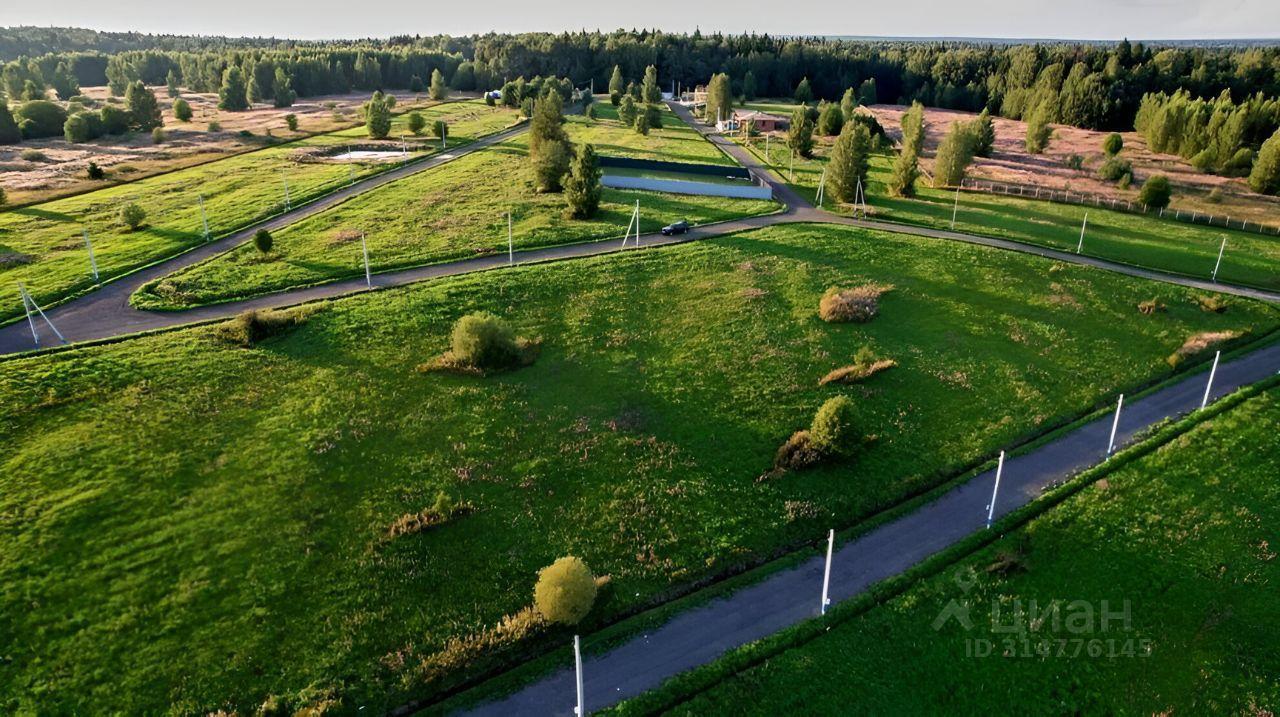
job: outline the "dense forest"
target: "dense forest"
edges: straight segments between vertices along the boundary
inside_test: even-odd
[[[814,99],[839,100],[849,87],[865,102],[920,102],[928,106],[990,112],[1018,120],[1036,113],[1050,121],[1092,129],[1157,131],[1153,144],[1194,159],[1204,171],[1246,172],[1254,154],[1280,123],[1280,48],[1273,46],[1148,46],[1141,43],[1001,45],[958,42],[861,41],[760,35],[670,34],[654,31],[500,34],[459,37],[395,37],[377,41],[293,42],[272,39],[160,36],[64,29],[13,28],[0,31],[0,49],[44,50],[43,54],[14,58],[0,70],[0,84],[12,100],[28,99],[51,86],[63,100],[83,86],[108,84],[118,96],[134,81],[155,85],[175,82],[196,92],[219,92],[229,69],[237,67],[258,99],[273,97],[277,78],[284,78],[297,96],[416,86],[438,69],[454,90],[495,89],[516,77],[555,76],[604,89],[616,65],[627,80],[638,82],[647,66],[656,65],[662,86],[704,84],[714,73],[726,73],[735,96],[791,96],[804,79]]]

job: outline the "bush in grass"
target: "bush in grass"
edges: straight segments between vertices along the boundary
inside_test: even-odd
[[[1167,177],[1158,174],[1152,176],[1145,181],[1140,189],[1138,198],[1141,203],[1153,209],[1159,209],[1167,207],[1170,202],[1172,191],[1170,183]]]
[[[846,396],[841,395],[830,398],[821,406],[815,415],[809,431],[810,446],[824,455],[844,455],[850,451],[854,442],[853,428],[854,420],[854,403]]]
[[[663,126],[663,114],[659,105],[655,104],[651,104],[646,106],[644,113],[647,119],[650,129],[661,129]]]
[[[896,362],[890,359],[877,359],[870,347],[864,346],[856,353],[852,364],[832,370],[820,379],[819,385],[826,385],[832,383],[855,383],[880,372],[896,366]]]
[[[633,99],[627,94],[621,100],[617,114],[620,122],[628,126],[634,125],[635,120],[637,113],[636,105]]]
[[[849,289],[829,288],[820,300],[819,315],[824,321],[835,323],[849,322],[862,323],[868,322],[878,314],[878,298],[893,287],[869,284]]]
[[[1205,201],[1212,204],[1220,204],[1224,195],[1220,187],[1215,187],[1205,196]]]
[[[28,139],[61,136],[68,115],[63,108],[56,103],[45,100],[34,100],[26,102],[19,106],[15,115],[24,138]]]
[[[121,222],[131,230],[135,231],[139,229],[144,225],[147,215],[145,210],[139,205],[135,203],[129,203],[120,209],[120,216]]]
[[[809,430],[801,430],[796,432],[777,450],[774,460],[774,468],[780,470],[802,470],[821,462],[822,454],[813,447]]]
[[[89,180],[100,180],[105,179],[105,171],[98,165],[94,161],[90,161],[86,169],[86,175]]]
[[[215,332],[216,337],[235,346],[250,347],[262,340],[282,333],[288,329],[304,323],[308,314],[302,310],[280,311],[262,311],[252,309],[242,312],[230,321],[220,325]]]
[[[82,111],[69,116],[64,124],[64,137],[68,142],[81,143],[99,137],[104,133],[100,117],[96,112]]]
[[[639,134],[647,136],[650,131],[649,115],[645,112],[641,112],[636,115],[633,126],[635,131]]]
[[[208,123],[207,127],[207,131],[212,132],[218,132],[222,131],[222,127],[219,121],[213,120]]]
[[[578,153],[571,165],[570,172],[564,183],[563,191],[567,205],[567,213],[571,218],[584,219],[594,216],[598,210],[602,192],[596,154],[592,145],[586,144]]]
[[[1067,167],[1074,170],[1082,170],[1084,166],[1084,157],[1079,154],[1072,154],[1064,161]]]
[[[407,128],[415,135],[420,135],[426,126],[425,118],[418,112],[410,112],[407,118]]]
[[[151,133],[153,144],[160,144],[167,140],[167,136],[162,127],[155,127]]]
[[[433,137],[441,139],[445,137],[448,131],[447,123],[441,119],[437,119],[431,124]]]
[[[551,565],[540,570],[534,590],[534,604],[539,613],[548,621],[568,625],[578,624],[590,611],[597,595],[597,586],[595,578],[584,561],[574,556],[567,556],[558,559]]]
[[[463,316],[456,323],[452,331],[450,355],[453,361],[461,365],[483,370],[507,368],[519,362],[522,353],[513,330],[507,322],[492,313],[478,312]]]
[[[284,116],[287,128],[291,131],[297,132],[299,127],[299,122],[296,114],[290,113]]]
[[[1103,162],[1098,171],[1099,178],[1105,181],[1118,181],[1125,175],[1131,173],[1132,169],[1130,162],[1115,157],[1111,157]]]
[[[1127,190],[1131,187],[1133,179],[1132,173],[1125,173],[1117,183],[1117,187],[1122,190]]]
[[[188,122],[192,118],[193,114],[190,104],[183,98],[177,98],[172,103],[172,112],[176,120],[183,122]]]
[[[99,111],[99,113],[104,133],[108,135],[119,135],[128,131],[130,122],[129,114],[124,110],[118,107],[111,105],[104,105]]]
[[[369,137],[376,139],[386,138],[390,130],[392,121],[390,109],[382,92],[376,91],[368,102],[364,104],[366,130]]]
[[[19,154],[19,156],[22,160],[35,163],[47,160],[47,156],[42,151],[35,149],[24,149]]]
[[[255,248],[262,254],[267,254],[272,250],[274,242],[272,235],[267,229],[263,228],[256,231],[253,238]]]
[[[492,107],[496,106],[497,102],[496,100],[490,93],[486,92],[484,96],[484,100],[487,107]]]
[[[1118,133],[1111,133],[1104,139],[1102,147],[1105,154],[1109,157],[1113,157],[1119,154],[1123,147],[1123,137]]]

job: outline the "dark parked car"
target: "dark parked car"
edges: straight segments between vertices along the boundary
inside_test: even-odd
[[[686,233],[690,228],[690,223],[686,220],[682,220],[663,227],[661,230],[662,235],[668,236]]]

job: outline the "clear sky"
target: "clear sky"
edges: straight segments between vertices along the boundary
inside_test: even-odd
[[[633,3],[622,0],[380,0],[364,3],[347,0],[209,0],[106,2],[102,0],[58,0],[46,3],[5,0],[0,12],[0,25],[52,25],[184,34],[273,36],[303,39],[385,37],[396,34],[469,34],[490,31],[507,32],[656,27],[673,32],[688,31],[761,32],[790,35],[827,35],[1100,39],[1280,38],[1280,0],[910,0],[902,2],[813,1],[795,4],[781,0],[642,0]]]

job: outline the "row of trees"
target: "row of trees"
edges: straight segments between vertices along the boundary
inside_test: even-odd
[[[1172,153],[1187,158],[1200,171],[1239,175],[1248,173],[1253,163],[1255,151],[1280,127],[1280,101],[1258,93],[1247,97],[1238,104],[1233,102],[1230,93],[1226,91],[1211,101],[1193,97],[1187,91],[1171,94],[1157,93],[1144,96],[1136,117],[1135,127],[1146,139],[1152,151]]]
[[[113,104],[106,104],[96,111],[87,109],[78,101],[69,102],[66,108],[52,100],[36,99],[24,102],[11,111],[6,103],[0,102],[0,144],[14,144],[23,140],[63,135],[70,142],[82,142],[105,135],[116,135],[131,131],[154,131],[162,126],[161,110],[155,94],[139,81],[127,87],[123,108]]]
[[[1280,96],[1280,48],[1152,47],[1124,42],[1111,46],[1067,43],[1007,46],[977,44],[842,41],[813,38],[776,38],[765,35],[736,36],[620,31],[609,33],[490,35],[456,38],[395,38],[379,44],[301,43],[267,48],[229,43],[217,49],[190,51],[148,49],[103,56],[80,51],[58,52],[8,63],[35,67],[44,80],[63,62],[82,85],[110,83],[119,93],[134,79],[157,85],[174,69],[184,85],[200,91],[215,91],[228,65],[259,76],[265,97],[269,97],[276,66],[282,66],[301,96],[360,89],[406,88],[413,75],[425,79],[437,68],[455,90],[489,89],[514,76],[568,76],[578,83],[608,83],[616,66],[624,76],[637,77],[651,64],[667,81],[688,86],[719,72],[729,76],[734,96],[785,96],[800,92],[814,99],[836,99],[847,87],[857,87],[864,100],[898,101],[977,111],[983,108],[1019,119],[1054,97],[1055,121],[1091,128],[1129,128],[1144,94],[1187,90],[1193,97],[1212,98],[1227,90],[1239,98],[1260,91],[1267,97]],[[11,97],[23,87],[8,87]]]

